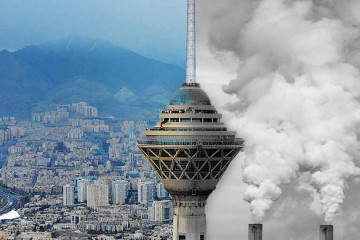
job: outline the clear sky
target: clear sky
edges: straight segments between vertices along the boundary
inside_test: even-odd
[[[105,39],[146,56],[183,66],[185,61],[186,31],[186,1],[182,0],[70,0],[33,0],[29,1],[19,0],[0,0],[0,49],[16,50],[24,46],[57,40],[73,35],[78,35]]]

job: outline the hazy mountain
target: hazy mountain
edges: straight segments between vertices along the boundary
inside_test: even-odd
[[[124,87],[118,91],[114,96],[119,102],[137,102],[142,100],[142,99],[125,87]],[[145,100],[144,98],[144,102],[146,102]]]
[[[15,116],[21,118],[29,118],[31,111],[35,111],[52,109],[54,105],[74,102],[85,101],[99,108],[100,112],[118,117],[130,119],[146,119],[156,116],[159,107],[168,103],[170,96],[180,85],[184,78],[185,73],[182,68],[143,57],[131,51],[124,49],[106,41],[78,37],[74,37],[51,43],[35,46],[29,46],[15,52],[0,51],[0,116]]]

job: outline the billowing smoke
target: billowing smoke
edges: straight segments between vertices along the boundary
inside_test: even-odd
[[[210,43],[215,52],[230,52],[238,58],[240,62],[236,78],[223,88],[227,93],[236,95],[239,100],[227,107],[238,116],[231,122],[246,141],[246,159],[243,169],[243,179],[248,185],[244,199],[250,203],[252,213],[256,221],[261,221],[277,199],[281,197],[284,187],[293,183],[300,177],[306,174],[310,176],[307,183],[319,193],[322,212],[327,222],[332,222],[345,198],[344,192],[352,180],[360,175],[358,164],[360,144],[358,134],[360,119],[360,74],[359,70],[360,58],[360,1],[356,0],[236,0],[233,5],[220,10],[214,18],[213,30],[210,36]]]

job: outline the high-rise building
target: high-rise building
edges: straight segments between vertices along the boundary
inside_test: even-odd
[[[138,185],[138,202],[142,204],[147,204],[152,201],[154,200],[154,186],[152,182],[140,182]]]
[[[135,158],[134,153],[130,152],[128,156],[128,159],[127,166],[134,167],[136,167],[136,162]]]
[[[109,171],[111,170],[111,162],[109,159],[106,163],[106,170]]]
[[[74,204],[74,186],[69,185],[65,185],[64,187],[63,185],[63,205],[66,206],[73,206]]]
[[[105,170],[104,165],[98,165],[98,169],[99,175],[100,175],[104,174]]]
[[[149,208],[149,219],[150,221],[159,222],[168,222],[172,220],[172,212],[173,208],[171,200],[164,200],[162,201],[154,201]]]
[[[83,137],[83,133],[81,129],[79,128],[73,128],[75,129],[70,129],[69,133],[68,134],[68,138],[75,139],[81,139]]]
[[[161,182],[157,184],[156,187],[156,192],[157,198],[161,199],[168,198],[168,193],[165,188],[163,184],[163,182],[162,184]]]
[[[100,178],[99,181],[100,182],[104,184],[108,187],[108,198],[111,199],[112,197],[112,184],[113,180],[114,180],[112,176],[104,176]]]
[[[122,205],[126,203],[126,199],[128,194],[129,184],[127,181],[123,180],[117,180],[112,182],[112,200],[113,204],[120,205]]]
[[[89,185],[90,181],[89,179],[80,179],[80,181],[79,179],[77,183],[78,195],[78,202],[86,202],[87,200],[87,186]]]
[[[102,182],[98,181],[88,185],[87,188],[87,205],[88,207],[107,206],[109,205],[108,188],[108,186]]]
[[[208,197],[235,156],[243,149],[244,141],[235,137],[236,133],[228,130],[221,120],[222,115],[213,107],[209,98],[196,81],[195,16],[195,0],[188,0],[187,33],[187,54],[186,81],[172,96],[169,104],[160,114],[160,122],[153,128],[145,131],[145,138],[138,140],[138,146],[150,163],[163,183],[166,189],[172,196],[174,200],[173,231],[173,240],[200,240],[205,238],[206,226],[205,204]]]

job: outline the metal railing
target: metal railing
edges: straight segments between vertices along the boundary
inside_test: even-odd
[[[243,146],[244,144],[244,140],[240,138],[223,140],[223,139],[200,140],[192,139],[186,140],[188,139],[147,139],[143,138],[138,140],[138,144],[155,145],[202,145],[207,146],[228,145],[236,145]]]
[[[169,132],[174,131],[198,131],[196,132],[201,131],[227,131],[227,129],[225,128],[221,128],[207,129],[199,128],[179,129],[159,128],[154,128],[152,129],[145,129],[148,131],[171,131]]]
[[[209,115],[210,114],[218,114],[218,112],[217,111],[203,110],[195,110],[191,109],[193,110],[177,110],[179,111],[174,110],[170,111],[172,110],[161,110],[160,112],[164,114],[193,114],[191,115],[200,114],[198,115],[202,114],[204,115],[205,114]]]

